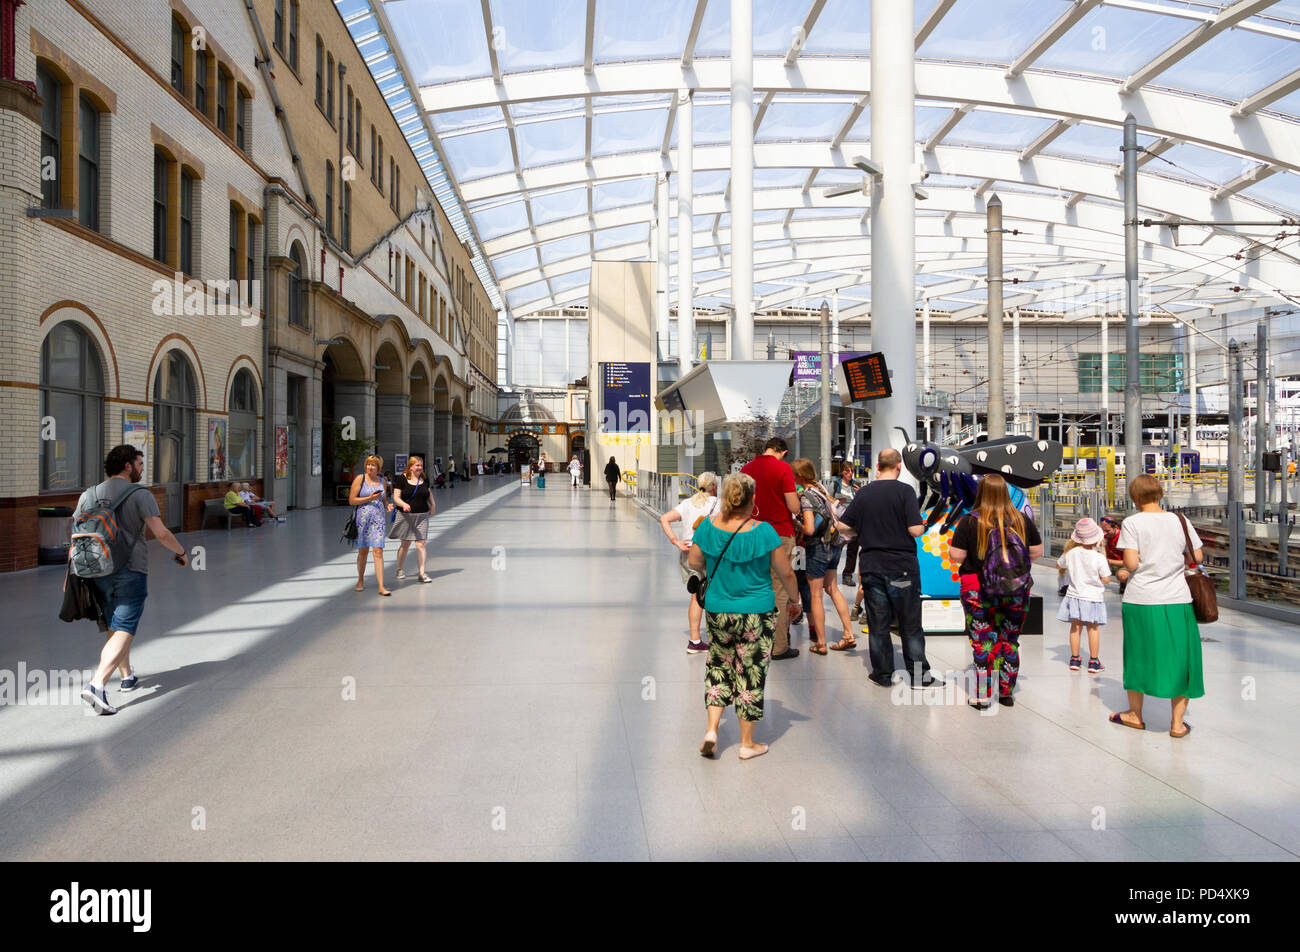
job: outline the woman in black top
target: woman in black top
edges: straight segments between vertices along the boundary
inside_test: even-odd
[[[615,501],[618,483],[621,477],[621,472],[617,463],[615,457],[611,456],[607,465],[604,470],[604,474],[608,484],[610,497],[611,501]]]
[[[1013,694],[1019,667],[1018,640],[1028,608],[1032,577],[1029,572],[1033,560],[1043,556],[1042,538],[1032,519],[1012,505],[1005,480],[994,473],[981,477],[973,510],[959,521],[949,542],[948,559],[958,563],[961,594],[978,682],[976,695],[967,702],[980,711],[990,707],[993,676],[997,668],[998,702],[1007,707],[1014,706]]]
[[[397,511],[390,537],[401,540],[397,558],[397,579],[405,579],[403,564],[409,548],[413,542],[416,548],[419,568],[419,580],[425,583],[433,581],[425,574],[426,558],[426,542],[428,518],[434,507],[428,481],[424,478],[422,458],[412,455],[405,471],[394,480],[394,500]]]

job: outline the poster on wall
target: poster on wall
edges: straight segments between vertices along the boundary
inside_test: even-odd
[[[214,418],[209,418],[209,473],[208,477],[210,481],[221,481],[227,477],[227,451],[226,447],[227,421]]]
[[[148,472],[149,457],[149,422],[150,412],[146,410],[122,410],[122,442],[132,446],[144,454],[145,471]]]
[[[311,432],[311,476],[320,476],[322,472],[322,428],[313,428]]]
[[[275,431],[275,475],[276,479],[288,477],[289,471],[288,428],[283,426],[276,426]]]
[[[394,454],[393,473],[398,474],[404,472],[409,461],[409,454]]]

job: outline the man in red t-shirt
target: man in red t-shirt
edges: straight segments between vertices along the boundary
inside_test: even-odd
[[[793,470],[784,457],[790,452],[784,439],[773,437],[765,443],[764,452],[742,468],[741,472],[754,479],[756,486],[754,501],[756,518],[771,524],[781,538],[782,549],[788,559],[795,543],[793,516],[800,514],[800,505],[796,491]],[[800,652],[789,645],[789,615],[786,610],[787,599],[783,582],[773,569],[772,584],[776,605],[777,619],[772,658],[778,660],[796,657]]]

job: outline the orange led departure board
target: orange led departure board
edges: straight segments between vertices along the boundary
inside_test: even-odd
[[[877,352],[842,360],[839,365],[843,374],[842,381],[847,387],[847,392],[842,392],[841,397],[845,402],[856,402],[886,398],[892,396],[892,388],[883,353]]]

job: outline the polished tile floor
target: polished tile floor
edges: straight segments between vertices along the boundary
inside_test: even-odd
[[[1113,727],[1105,716],[1123,705],[1118,603],[1103,638],[1101,677],[1068,672],[1065,627],[1049,620],[1046,637],[1025,636],[1017,706],[980,717],[956,693],[893,691],[868,685],[865,651],[775,662],[759,737],[773,745],[766,758],[740,763],[735,716],[724,719],[719,758],[708,762],[695,753],[704,727],[702,659],[684,652],[686,613],[675,557],[651,518],[628,499],[571,489],[558,477],[543,491],[494,477],[441,494],[429,544],[431,585],[392,579],[395,543],[387,552],[392,599],[355,591],[355,557],[338,542],[346,509],[295,513],[282,525],[187,534],[186,546],[203,546],[204,571],[180,570],[155,546],[150,594],[133,659],[143,681],[134,694],[109,693],[123,708],[116,717],[89,717],[70,682],[43,694],[39,685],[92,665],[101,640],[92,625],[57,621],[61,568],[1,576],[0,688],[10,685],[0,712],[0,858],[29,860],[378,859],[1295,860],[1300,853],[1300,760],[1296,756],[1300,631],[1231,611],[1203,631],[1207,697],[1191,705],[1189,739],[1168,737],[1168,703],[1151,702],[1146,733]],[[929,658],[938,671],[962,672],[970,658],[962,638],[930,638]],[[1055,614],[1054,572],[1041,571],[1038,588]]]

